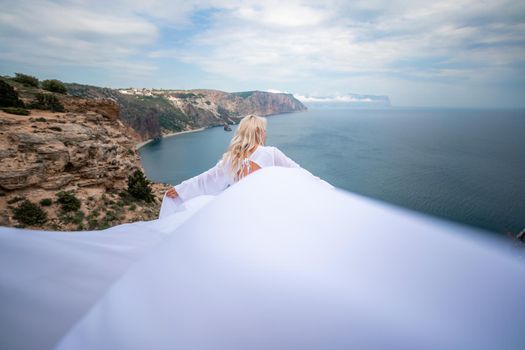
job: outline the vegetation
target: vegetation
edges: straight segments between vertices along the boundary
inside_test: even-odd
[[[81,205],[81,203],[79,199],[71,192],[61,191],[56,194],[57,198],[56,202],[61,206],[62,211],[66,212],[70,212],[79,210]]]
[[[51,206],[52,204],[52,199],[50,198],[45,198],[43,199],[38,203],[42,206]]]
[[[48,218],[46,212],[42,210],[39,206],[33,203],[26,199],[19,206],[13,210],[14,214],[14,218],[20,223],[26,225],[41,225],[47,222]]]
[[[36,95],[37,101],[33,103],[31,107],[34,108],[46,110],[50,110],[54,112],[62,112],[65,110],[63,105],[60,102],[57,97],[52,94],[44,93],[40,93]]]
[[[20,73],[15,73],[15,77],[10,80],[12,80],[27,86],[36,87],[38,88],[39,84],[39,80],[36,77]]]
[[[177,98],[184,99],[196,98],[197,96],[196,94],[192,93],[173,93],[172,95]]]
[[[52,92],[60,93],[62,94],[66,94],[67,92],[67,88],[61,81],[54,79],[51,80],[44,80],[42,83],[42,89]]]
[[[1,110],[7,113],[17,115],[30,115],[30,111],[24,108],[16,107],[4,107],[6,108],[1,108]]]
[[[218,106],[217,109],[217,111],[221,117],[228,117],[230,116],[230,112],[228,110],[221,106]]]
[[[11,85],[0,79],[0,107],[19,107],[23,108],[24,104],[19,98],[18,94]]]
[[[245,98],[247,98],[251,96],[255,91],[245,91],[241,92],[236,92],[232,93],[232,94],[240,97],[244,99]]]
[[[78,210],[74,212],[65,212],[61,213],[58,217],[61,222],[65,224],[73,224],[78,225],[76,226],[82,225],[83,221],[85,215],[83,211]]]
[[[140,169],[136,169],[132,174],[128,176],[128,185],[127,192],[135,198],[140,200],[144,200],[145,202],[150,203],[154,201],[154,197],[151,186],[151,182],[148,180]]]

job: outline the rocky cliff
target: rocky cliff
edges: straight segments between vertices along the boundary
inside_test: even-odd
[[[289,94],[280,94],[257,91],[230,93],[214,90],[183,90],[113,89],[77,84],[67,84],[54,80],[40,82],[37,78],[17,73],[16,77],[0,77],[0,216],[0,224],[59,230],[76,230],[105,228],[119,223],[157,218],[162,194],[170,186],[163,184],[153,184],[153,201],[142,201],[129,197],[132,192],[127,189],[128,176],[141,166],[135,146],[138,142],[159,137],[167,133],[235,123],[248,114],[266,115],[305,110],[304,105]],[[20,219],[23,213],[26,219]]]
[[[57,112],[32,108],[29,115],[16,115],[0,112],[0,225],[9,226],[22,224],[15,217],[16,208],[27,199],[34,204],[42,203],[41,207],[48,219],[35,227],[48,229],[73,230],[105,228],[119,223],[157,218],[160,201],[167,185],[154,184],[154,194],[158,199],[152,203],[135,200],[126,193],[128,175],[137,169],[141,169],[140,160],[134,145],[140,140],[139,135],[119,119],[119,105],[111,99],[86,99],[64,95],[45,93],[49,96],[56,96],[65,111]],[[63,211],[57,199],[64,190],[79,201],[79,209]],[[19,88],[20,96],[26,106],[34,105],[34,98],[43,91],[37,89]]]
[[[254,91],[231,93],[215,90],[206,90],[202,89],[192,90],[131,89],[112,89],[76,84],[66,84],[69,94],[86,98],[110,98],[118,103],[120,110],[119,118],[137,132],[142,140],[154,138],[173,132],[189,130],[206,127],[237,123],[244,116],[248,114],[256,114],[264,116],[275,114],[306,110],[305,106],[291,94]]]

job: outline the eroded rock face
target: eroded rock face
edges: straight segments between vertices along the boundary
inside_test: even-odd
[[[62,189],[67,186],[74,188],[89,186],[102,186],[106,188],[123,187],[127,175],[136,167],[140,167],[139,158],[135,148],[136,139],[132,137],[134,133],[120,122],[113,113],[119,110],[115,103],[112,108],[105,100],[101,105],[101,112],[73,113],[33,112],[32,116],[17,116],[0,113],[0,190],[11,191],[32,187],[46,189]],[[84,104],[77,101],[77,105],[97,109],[88,102]]]
[[[100,115],[106,118],[116,120],[119,116],[119,105],[113,100],[109,98],[97,98],[89,99],[72,96],[61,96],[60,101],[64,106],[66,111],[74,113],[85,113],[90,112],[94,115]]]
[[[237,122],[246,115],[253,114],[264,116],[275,114],[306,110],[305,106],[291,94],[260,91],[251,91],[232,93],[216,90],[203,89],[189,90],[129,89],[118,90],[78,84],[66,84],[70,96],[61,101],[67,110],[75,110],[77,103],[81,111],[83,105],[74,101],[81,97],[94,101],[103,99],[117,101],[120,110],[119,119],[134,129],[143,141],[176,131],[189,130],[203,127],[220,126],[228,123]]]

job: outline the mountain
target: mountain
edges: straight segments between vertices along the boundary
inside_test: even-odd
[[[259,91],[252,91],[229,93],[224,91],[203,89],[187,90],[141,89],[130,88],[126,89],[113,89],[77,84],[65,84],[70,95],[89,99],[104,98],[110,98],[118,103],[120,110],[119,118],[137,132],[142,140],[156,138],[169,133],[206,127],[237,123],[243,117],[248,114],[255,114],[265,116],[275,114],[307,110],[305,106],[291,94]]]

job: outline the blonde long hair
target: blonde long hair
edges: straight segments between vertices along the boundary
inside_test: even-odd
[[[227,150],[223,155],[220,161],[224,165],[230,163],[231,172],[235,174],[235,181],[238,181],[242,176],[241,164],[243,159],[250,156],[259,145],[263,145],[265,141],[265,137],[267,122],[266,118],[253,115],[248,115],[241,120]]]

